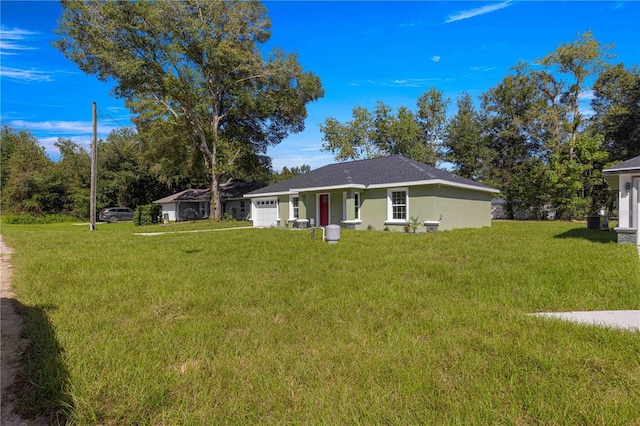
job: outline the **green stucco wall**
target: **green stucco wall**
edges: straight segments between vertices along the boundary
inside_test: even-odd
[[[442,215],[441,223],[439,229],[444,230],[459,228],[475,228],[487,226],[491,226],[491,202],[492,194],[484,192],[474,191],[464,189],[440,186],[440,188],[434,188],[435,200],[435,211]]]
[[[427,185],[425,186],[411,186],[407,188],[409,193],[408,218],[417,217],[420,224],[419,231],[424,231],[423,222],[441,220],[438,230],[447,230],[457,228],[473,228],[491,225],[491,193],[477,191],[440,185]],[[330,196],[330,223],[343,226],[343,192],[347,193],[346,210],[348,219],[354,219],[355,212],[353,199],[355,191],[360,194],[360,217],[361,223],[354,225],[355,229],[365,230],[370,226],[377,230],[382,230],[386,227],[393,231],[404,231],[405,223],[387,223],[387,188],[365,190],[341,190],[328,192]],[[317,226],[319,222],[317,215],[317,193],[300,193],[299,198],[299,210],[301,219],[314,219]],[[279,196],[280,218],[285,220],[289,218],[289,196]],[[280,226],[284,226],[282,219]]]

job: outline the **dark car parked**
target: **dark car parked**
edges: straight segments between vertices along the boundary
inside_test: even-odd
[[[129,221],[133,220],[134,211],[132,209],[124,207],[112,207],[110,208],[106,208],[99,212],[98,219],[100,221],[114,223],[118,222],[120,220]]]

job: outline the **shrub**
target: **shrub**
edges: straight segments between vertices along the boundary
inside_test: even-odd
[[[155,224],[159,222],[162,211],[162,207],[157,204],[149,204],[145,205],[139,206],[135,209],[133,221],[135,226],[139,226],[150,225]]]
[[[409,232],[409,230],[415,234],[420,224],[419,220],[419,216],[416,217],[411,217],[409,221],[408,228],[410,229],[404,231]]]
[[[60,214],[40,215],[22,214],[2,214],[2,223],[9,224],[27,225],[30,224],[45,224],[67,222],[72,222],[77,220],[77,218],[67,215]]]

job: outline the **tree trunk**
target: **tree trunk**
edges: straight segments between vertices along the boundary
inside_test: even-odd
[[[222,219],[222,208],[219,179],[214,171],[211,174],[210,191],[211,197],[209,217],[211,221],[212,220],[218,221]]]

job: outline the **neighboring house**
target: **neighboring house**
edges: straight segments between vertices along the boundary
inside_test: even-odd
[[[411,218],[416,218],[426,226],[439,225],[439,230],[491,226],[491,198],[500,191],[495,189],[401,156],[386,157],[332,164],[246,194],[251,203],[253,225],[257,227],[285,226],[288,222],[299,227],[305,227],[309,225],[322,226],[337,224],[349,229],[378,229],[403,230],[410,222]]]
[[[188,189],[152,202],[162,206],[162,215],[167,214],[170,221],[184,221],[202,219],[208,218],[211,199],[210,198],[210,189]],[[246,220],[251,210],[250,205],[251,201],[243,197],[243,193],[264,187],[267,184],[261,183],[246,183],[238,181],[234,181],[229,183],[221,185],[221,198],[223,209],[223,215],[226,214],[237,220]]]
[[[188,189],[183,191],[179,192],[153,202],[162,206],[162,216],[167,215],[169,221],[186,221],[190,220],[203,219],[208,217],[210,202],[210,189]]]
[[[233,181],[233,182],[221,185],[221,195],[223,207],[223,215],[227,215],[232,217],[237,220],[247,220],[251,212],[251,200],[243,196],[245,193],[265,187],[266,183],[260,182],[246,183],[238,181]]]
[[[639,225],[640,199],[640,156],[628,160],[604,169],[603,174],[607,182],[611,188],[618,191],[618,227],[614,228],[617,233],[619,243],[631,243],[640,246]]]

